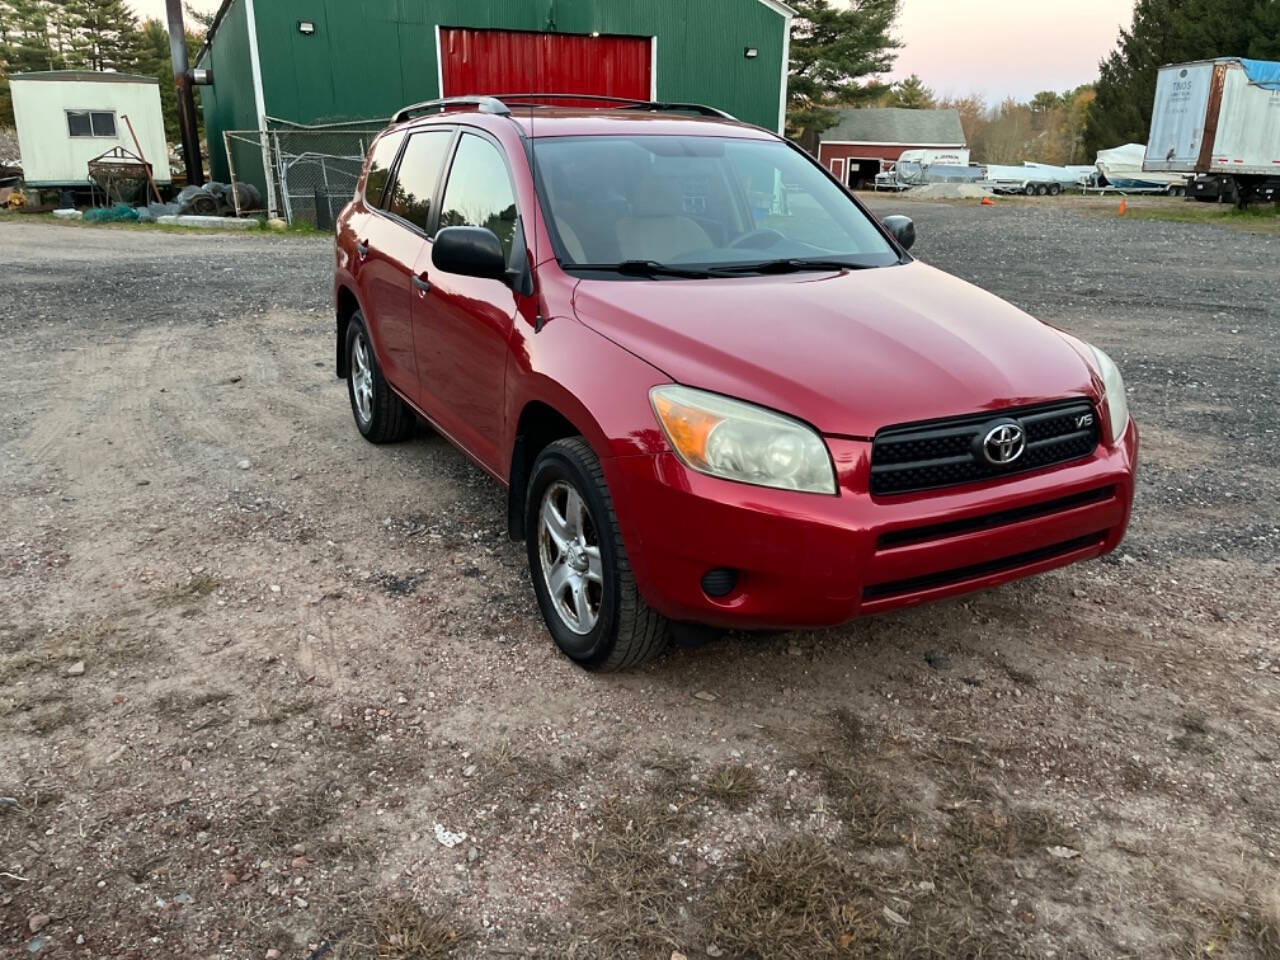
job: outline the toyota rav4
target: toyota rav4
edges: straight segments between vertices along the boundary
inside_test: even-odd
[[[908,255],[915,229],[906,217],[877,218],[808,154],[784,139],[702,106],[630,102],[585,105],[534,96],[436,101],[404,109],[372,145],[355,197],[339,217],[336,246],[337,375],[346,379],[357,429],[372,443],[402,440],[421,417],[507,489],[509,535],[526,543],[532,586],[548,628],[564,654],[586,667],[617,669],[655,656],[673,631],[809,628],[983,588],[1101,555],[1122,541],[1131,512],[1138,441],[1118,367],[1102,351]]]

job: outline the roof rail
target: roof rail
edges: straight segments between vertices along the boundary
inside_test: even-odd
[[[737,119],[723,110],[705,105],[690,103],[675,103],[610,96],[567,93],[534,93],[495,94],[495,98],[504,102],[515,101],[584,101],[606,105],[617,105],[619,109],[647,110],[657,112],[690,112],[705,116],[733,120]]]
[[[414,104],[399,110],[392,118],[392,123],[401,123],[414,117],[437,111],[442,112],[450,107],[463,106],[477,107],[480,112],[497,115],[509,115],[511,110],[498,98],[486,96],[461,96],[435,99]]]
[[[506,116],[510,115],[509,102],[518,102],[527,107],[546,107],[557,101],[566,101],[598,103],[602,106],[614,106],[618,109],[657,112],[683,112],[721,119],[736,120],[731,114],[713,107],[691,103],[674,103],[598,95],[563,93],[541,93],[532,92],[499,94],[487,96],[471,96],[451,97],[421,102],[404,108],[393,116],[392,123],[401,123],[414,117],[433,112],[442,112],[450,107],[473,106],[483,113]],[[530,103],[526,101],[552,101],[553,103]]]

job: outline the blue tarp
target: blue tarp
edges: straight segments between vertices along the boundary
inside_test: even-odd
[[[1251,83],[1269,90],[1280,91],[1280,62],[1274,62],[1241,58],[1240,61]]]

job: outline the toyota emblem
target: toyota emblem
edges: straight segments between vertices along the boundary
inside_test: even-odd
[[[996,425],[988,431],[982,441],[981,448],[982,454],[989,463],[996,466],[1007,466],[1018,460],[1026,449],[1025,433],[1021,425],[1015,422],[1005,422]]]

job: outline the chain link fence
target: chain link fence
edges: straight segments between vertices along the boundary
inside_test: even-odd
[[[385,126],[385,121],[360,121],[356,123],[309,127],[283,125],[265,130],[225,131],[224,140],[232,183],[247,182],[255,185],[264,197],[265,211],[236,210],[239,215],[272,211],[292,223],[303,222],[331,230],[337,214],[353,197],[369,145]]]

